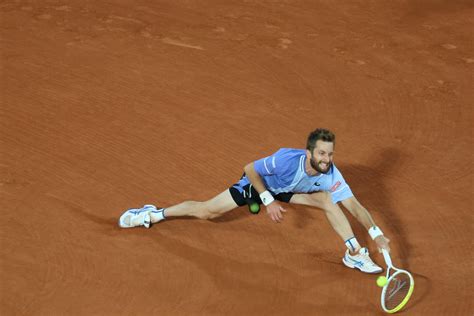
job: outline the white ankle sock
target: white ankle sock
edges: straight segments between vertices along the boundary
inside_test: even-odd
[[[356,238],[355,237],[351,237],[345,241],[345,244],[348,249],[353,252],[361,248],[361,247]]]

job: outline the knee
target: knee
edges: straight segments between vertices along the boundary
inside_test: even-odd
[[[327,211],[331,210],[333,205],[331,197],[331,194],[328,192],[318,192],[310,195],[310,200],[312,205],[321,209],[325,211]]]
[[[215,218],[221,215],[221,212],[212,207],[211,203],[208,201],[204,202],[197,202],[199,203],[198,212],[196,212],[195,216],[201,219],[206,219],[206,220]]]
[[[208,219],[210,215],[210,213],[208,207],[207,207],[205,202],[196,202],[196,205],[195,210],[193,215],[198,218],[201,219]]]
[[[339,216],[340,215],[342,211],[338,205],[333,203],[332,200],[331,196],[328,192],[328,194],[321,207],[321,208],[326,214],[330,214],[335,216]]]

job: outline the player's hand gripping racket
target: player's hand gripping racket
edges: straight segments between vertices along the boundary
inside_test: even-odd
[[[381,304],[384,311],[388,313],[394,313],[399,311],[406,305],[412,294],[414,289],[414,280],[412,276],[408,271],[397,268],[393,266],[391,258],[387,250],[381,249],[387,266],[387,270],[386,274],[387,282],[383,287],[381,295]]]

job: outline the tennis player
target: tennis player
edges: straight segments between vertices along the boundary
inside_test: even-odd
[[[276,223],[281,222],[286,211],[283,203],[306,205],[318,208],[324,211],[331,225],[346,245],[347,249],[342,260],[347,267],[358,269],[367,273],[380,273],[383,269],[372,261],[367,248],[360,245],[353,232],[348,220],[338,204],[342,204],[367,230],[379,249],[389,250],[389,239],[384,236],[381,229],[377,226],[368,211],[357,200],[342,175],[333,162],[334,157],[335,135],[327,129],[318,128],[308,135],[306,150],[284,148],[280,149],[272,155],[250,163],[244,167],[244,174],[240,180],[228,189],[206,202],[188,201],[166,208],[157,208],[153,205],[146,205],[139,209],[130,209],[123,213],[119,220],[119,226],[123,228],[142,226],[149,228],[151,223],[156,223],[170,217],[185,216],[191,216],[202,219],[213,219],[240,206],[256,203],[263,204],[270,219]]]

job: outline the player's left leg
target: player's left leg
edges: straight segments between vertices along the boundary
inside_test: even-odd
[[[356,268],[367,273],[379,273],[384,270],[371,260],[367,248],[360,246],[354,235],[349,222],[342,210],[338,205],[333,203],[329,192],[318,192],[310,194],[295,194],[290,198],[290,203],[306,205],[316,207],[324,211],[331,225],[338,234],[344,241],[348,249],[347,250],[343,258],[343,262],[347,267]]]

